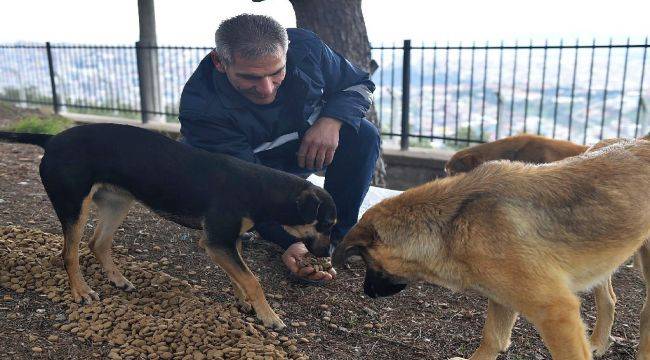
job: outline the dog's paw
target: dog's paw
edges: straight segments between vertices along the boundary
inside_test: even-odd
[[[612,342],[610,338],[609,337],[605,339],[593,339],[595,338],[590,339],[591,346],[591,350],[597,358],[598,357],[603,356],[608,350]]]
[[[99,295],[88,286],[84,284],[84,285],[71,289],[72,294],[73,298],[76,303],[89,304],[94,301],[92,300],[99,301]]]
[[[135,290],[135,286],[128,280],[126,278],[122,278],[124,279],[116,281],[114,280],[109,280],[110,283],[117,288],[122,290],[126,292],[131,292]]]
[[[237,300],[235,304],[235,305],[239,310],[240,312],[248,314],[252,314],[254,312],[251,304],[245,301],[239,300]]]
[[[264,326],[270,329],[281,330],[285,328],[286,328],[286,326],[283,322],[277,315],[273,314],[275,316],[270,316],[267,318],[260,318]]]

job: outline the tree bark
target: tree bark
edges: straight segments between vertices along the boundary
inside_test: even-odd
[[[361,7],[361,0],[290,0],[295,12],[298,27],[308,29],[316,33],[324,42],[351,62],[365,71],[369,71],[371,51]]]

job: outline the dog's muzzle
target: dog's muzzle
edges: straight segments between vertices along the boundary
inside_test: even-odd
[[[315,237],[310,237],[303,240],[303,242],[311,254],[317,257],[330,257],[330,242],[329,237],[322,235]]]
[[[394,295],[404,289],[408,284],[400,282],[386,275],[382,272],[378,272],[368,268],[366,272],[366,276],[364,282],[364,290],[365,294],[372,298],[382,297]]]

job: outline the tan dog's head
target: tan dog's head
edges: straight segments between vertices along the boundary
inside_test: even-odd
[[[507,137],[491,142],[477,145],[457,152],[452,157],[445,165],[445,171],[449,176],[470,171],[482,164],[488,161],[497,160],[507,160],[538,164],[556,161],[572,156],[576,156],[587,150],[586,146],[575,144],[569,141],[546,138],[542,136],[526,134]]]
[[[313,255],[319,257],[324,257],[329,256],[331,227],[336,223],[337,216],[335,204],[329,193],[318,187],[313,185],[301,191],[296,201],[296,209],[297,213],[294,217],[294,221],[290,224],[283,224],[284,229],[289,233],[302,241]]]
[[[479,156],[478,154],[474,154],[470,149],[466,149],[458,152],[454,154],[450,160],[445,164],[445,172],[448,176],[452,176],[461,173],[469,172],[470,171],[479,165],[484,162]]]
[[[460,173],[468,172],[485,162],[493,160],[517,160],[518,153],[525,145],[531,141],[536,141],[537,137],[529,135],[517,135],[487,143],[476,145],[466,149],[461,150],[455,153],[445,165],[445,172],[450,176]]]
[[[370,209],[358,223],[348,233],[336,248],[332,257],[333,267],[341,267],[350,256],[357,255],[362,257],[366,264],[366,274],[364,282],[364,293],[372,298],[394,295],[404,289],[407,285],[406,279],[400,275],[403,264],[402,259],[394,254],[393,248],[382,240],[380,233],[374,224],[374,218],[382,215]]]

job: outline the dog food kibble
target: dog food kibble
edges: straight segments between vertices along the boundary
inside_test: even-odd
[[[317,271],[327,271],[332,268],[331,261],[330,257],[316,257],[311,254],[307,254],[306,256],[301,259],[297,264],[301,267],[305,267],[309,266],[313,267]]]
[[[116,264],[136,287],[134,292],[125,292],[110,285],[101,268],[84,243],[79,247],[81,270],[89,285],[103,298],[88,305],[74,303],[70,294],[67,276],[60,257],[63,240],[60,236],[14,226],[0,226],[0,286],[9,289],[36,292],[42,294],[52,301],[63,304],[67,309],[65,317],[58,318],[55,326],[58,330],[72,332],[80,341],[91,341],[96,344],[106,344],[112,348],[106,356],[110,359],[141,358],[180,359],[255,359],[308,358],[305,354],[298,351],[297,344],[301,337],[298,333],[295,338],[279,336],[240,312],[233,299],[229,302],[214,301],[202,293],[203,288],[193,285],[160,271],[157,263],[132,259],[128,256],[124,247],[114,246],[114,259]],[[31,351],[38,354],[44,349],[34,346]],[[57,341],[58,337],[54,335],[47,338],[51,342]]]

